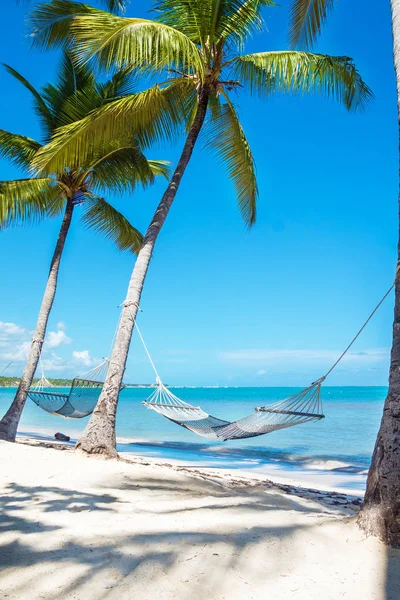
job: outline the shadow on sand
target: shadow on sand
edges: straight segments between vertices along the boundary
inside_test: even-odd
[[[189,580],[206,582],[195,588],[195,600],[226,597],[212,594],[222,586],[217,577],[225,579],[263,542],[276,547],[276,561],[283,560],[279,553],[280,544],[286,539],[308,529],[319,527],[321,514],[325,512],[324,522],[336,519],[333,508],[314,507],[293,496],[279,497],[279,510],[301,512],[308,521],[294,526],[278,524],[267,527],[257,524],[257,516],[263,512],[276,510],[278,500],[273,491],[226,486],[206,477],[181,480],[152,477],[133,478],[125,475],[122,480],[110,481],[104,493],[83,493],[54,486],[25,487],[11,482],[1,500],[0,533],[4,543],[0,547],[0,598],[26,598],[28,589],[36,590],[47,585],[47,593],[29,596],[56,600],[93,598],[99,600],[110,598],[135,598],[137,572],[141,570],[142,578],[151,583],[158,577],[167,583],[171,570],[182,569]],[[212,524],[204,531],[193,531],[183,528],[180,519],[187,513],[197,511],[209,515],[210,521],[224,517],[224,510],[233,507],[239,517],[246,516],[247,525],[235,524],[235,528],[227,528],[224,534],[213,532]],[[399,600],[399,551],[388,550],[386,600]],[[118,520],[117,505],[121,502],[132,514],[132,527],[128,532],[122,528],[115,535],[107,530],[107,522]],[[251,591],[252,577],[273,577],[278,563],[260,558],[256,571],[244,582]],[[93,535],[79,535],[83,519],[102,520],[99,531],[93,531]],[[144,490],[150,493],[151,502],[163,499],[162,509],[158,510],[140,503]],[[140,514],[148,514],[152,520],[152,530],[140,531]],[[51,532],[63,530],[63,544],[52,544]],[[26,508],[34,506],[34,518],[28,519]],[[46,548],[40,541],[46,532],[50,544]],[[167,589],[162,598],[175,598]],[[143,590],[139,588],[139,599],[145,598]],[[124,500],[123,492],[128,492],[130,501]],[[166,514],[171,517],[166,525]],[[20,575],[11,579],[12,573]],[[184,598],[181,591],[177,598]],[[93,593],[87,594],[95,586]]]

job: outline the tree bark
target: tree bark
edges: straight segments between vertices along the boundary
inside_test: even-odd
[[[207,111],[210,89],[204,85],[198,93],[198,106],[195,118],[191,128],[187,136],[183,150],[172,178],[158,206],[145,235],[142,247],[138,255],[131,277],[119,324],[106,378],[102,391],[95,409],[81,437],[75,447],[89,454],[101,454],[112,459],[117,456],[115,427],[118,399],[126,364],[130,344],[143,287],[153,252],[154,246],[174,200],[184,173],[189,163],[196,142],[202,127]]]
[[[15,441],[18,426],[27,397],[27,392],[31,386],[38,364],[46,332],[48,320],[55,296],[60,263],[71,221],[74,207],[72,201],[68,200],[63,219],[56,246],[52,259],[48,278],[33,338],[27,360],[23,372],[20,383],[13,401],[10,407],[0,422],[0,439],[13,442]]]
[[[386,543],[400,548],[400,276],[399,272],[400,258],[400,236],[399,234],[398,255],[398,267],[396,272],[394,320],[388,395],[385,401],[382,419],[373,454],[372,461],[367,480],[367,487],[363,505],[358,518],[358,523],[365,532],[379,537]],[[398,98],[398,110],[399,142],[400,144],[400,0],[391,0],[394,48],[394,59]]]

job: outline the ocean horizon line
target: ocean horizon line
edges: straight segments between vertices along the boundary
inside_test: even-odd
[[[183,385],[165,384],[166,387],[174,389],[283,389],[291,389],[306,388],[310,384],[288,385],[262,385],[264,386],[256,385]],[[323,389],[332,388],[369,388],[388,388],[388,385],[358,385],[355,384],[351,385],[322,385]],[[150,384],[125,384],[125,389],[151,389],[156,387],[155,382]],[[6,386],[0,385],[0,389],[8,389],[12,390],[18,388],[18,386]],[[55,385],[53,387],[61,389],[70,387],[70,385],[59,386]]]

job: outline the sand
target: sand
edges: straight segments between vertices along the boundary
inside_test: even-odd
[[[0,442],[0,599],[89,600],[94,599],[177,600],[298,599],[339,600],[400,600],[400,551],[388,549],[375,538],[366,538],[355,523],[356,504],[342,495],[312,491],[224,474],[205,472],[138,458],[131,462],[87,458],[63,447],[52,448],[24,443],[12,444]]]

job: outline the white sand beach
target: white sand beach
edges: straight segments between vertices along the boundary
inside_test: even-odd
[[[70,450],[26,441],[16,444],[1,442],[0,597],[10,600],[54,599],[73,600],[123,599],[192,600],[281,599],[286,598],[337,600],[397,600],[400,596],[400,551],[388,549],[375,538],[366,538],[355,523],[356,505],[343,495],[323,494],[301,488],[276,486],[269,482],[179,467],[141,458],[129,462],[87,458]]]

